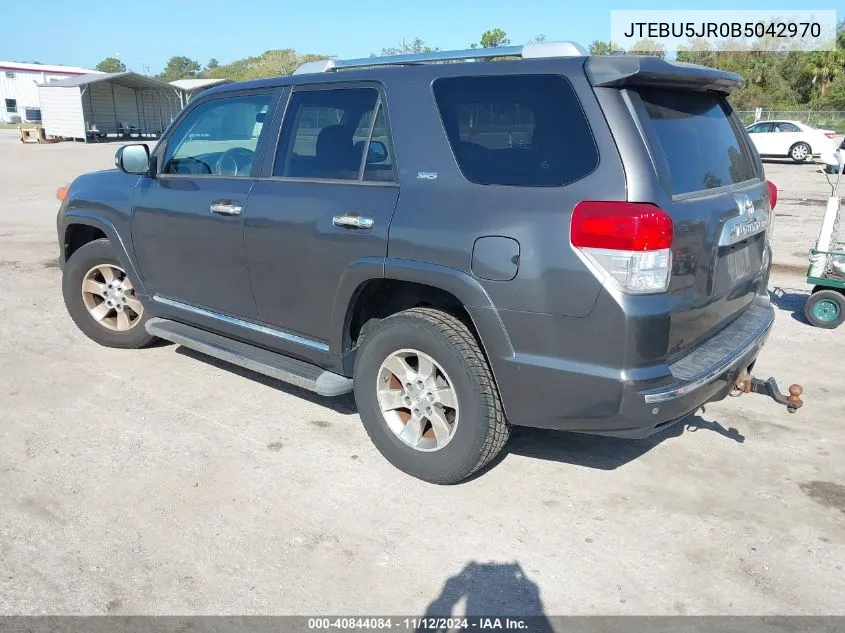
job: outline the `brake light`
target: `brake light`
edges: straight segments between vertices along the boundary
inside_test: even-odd
[[[58,201],[63,202],[67,195],[69,187],[68,185],[63,185],[58,187],[56,191],[56,197]]]
[[[615,201],[582,201],[574,207],[571,222],[571,243],[601,272],[612,278],[623,291],[634,294],[662,292],[668,288],[671,266],[671,248],[673,236],[673,224],[671,218],[656,205]]]
[[[829,138],[833,139],[835,136],[835,132],[829,131],[828,132],[824,132],[824,135],[828,138]]]
[[[775,184],[770,181],[766,181],[769,190],[770,200],[770,207],[773,211],[776,206],[778,198],[778,190]]]

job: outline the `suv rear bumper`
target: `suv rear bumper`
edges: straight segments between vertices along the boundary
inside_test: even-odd
[[[768,336],[774,320],[774,311],[766,299],[750,306],[739,318],[687,355],[671,363],[626,370],[572,362],[560,358],[516,353],[508,358],[490,356],[507,416],[512,424],[630,438],[646,437],[692,414],[705,403],[722,399],[731,391],[740,373],[754,363]]]

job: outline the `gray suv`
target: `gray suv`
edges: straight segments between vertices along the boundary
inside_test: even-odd
[[[433,483],[456,483],[477,472],[501,451],[513,424],[640,439],[688,416],[703,404],[760,385],[748,376],[774,320],[766,288],[770,265],[769,229],[777,193],[725,96],[742,85],[741,77],[712,69],[635,56],[590,57],[576,44],[561,42],[505,48],[309,63],[289,77],[226,85],[205,91],[186,106],[151,152],[144,144],[120,148],[114,170],[82,175],[71,184],[57,217],[65,304],[77,327],[100,345],[137,349],[162,338],[327,396],[354,392],[362,421],[375,446],[399,469]]]

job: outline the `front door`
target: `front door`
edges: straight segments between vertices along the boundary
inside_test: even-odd
[[[772,123],[758,123],[749,128],[748,133],[755,147],[760,155],[768,155],[773,153],[771,128],[772,130]]]
[[[147,287],[157,298],[209,309],[228,315],[255,317],[256,310],[243,250],[243,229],[249,192],[255,181],[252,176],[254,157],[264,146],[263,121],[274,99],[273,93],[242,93],[201,102],[185,115],[164,143],[164,150],[158,156],[160,168],[156,178],[143,178],[137,185],[133,202],[132,237],[139,268]]]
[[[359,84],[343,87],[322,85],[318,88],[298,88],[292,92],[271,173],[258,181],[250,193],[245,225],[244,243],[260,321],[321,344],[328,340],[335,294],[344,270],[357,260],[369,257],[386,257],[389,224],[399,195],[387,117],[378,88]]]

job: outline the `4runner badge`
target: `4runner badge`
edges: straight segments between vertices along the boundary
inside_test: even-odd
[[[728,246],[744,240],[765,230],[769,223],[769,215],[764,209],[755,209],[754,204],[750,197],[745,194],[735,194],[734,198],[740,215],[731,218],[725,222],[719,241],[719,246]]]

